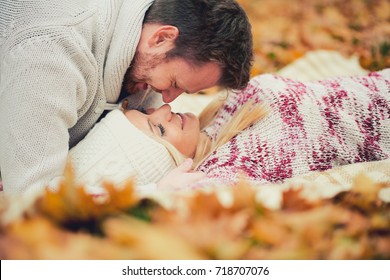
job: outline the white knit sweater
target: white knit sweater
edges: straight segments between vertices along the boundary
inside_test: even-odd
[[[153,0],[139,0],[135,1],[117,0],[46,0],[24,1],[0,0],[0,167],[5,193],[30,193],[41,190],[45,184],[54,183],[53,179],[62,175],[69,148],[73,146],[83,138],[95,123],[108,103],[115,103],[119,96],[123,77],[133,58],[140,36],[144,15]]]

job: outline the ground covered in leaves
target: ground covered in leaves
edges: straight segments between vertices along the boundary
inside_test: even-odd
[[[325,49],[330,50],[336,50],[347,56],[355,55],[359,57],[360,62],[363,68],[371,70],[378,70],[390,67],[390,2],[386,0],[238,0],[247,12],[251,22],[254,39],[255,61],[253,69],[253,75],[269,72],[275,72],[311,50]]]
[[[107,183],[107,197],[91,197],[73,182],[72,175],[68,172],[66,181],[62,183],[59,192],[47,192],[18,219],[0,227],[0,259],[201,259],[390,259],[390,204],[378,199],[378,192],[386,184],[376,184],[363,175],[358,177],[350,191],[340,193],[332,199],[309,201],[302,198],[299,190],[289,190],[284,193],[282,205],[279,210],[270,210],[255,200],[255,189],[243,182],[231,189],[233,200],[229,205],[220,202],[216,193],[198,191],[190,196],[182,196],[180,202],[181,207],[169,209],[163,207],[155,200],[138,198],[134,192],[131,181],[120,189]]]

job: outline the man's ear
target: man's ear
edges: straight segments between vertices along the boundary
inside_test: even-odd
[[[148,41],[149,47],[158,47],[162,45],[167,43],[170,44],[174,44],[175,41],[179,35],[179,31],[177,27],[170,25],[164,25],[159,27],[152,33],[152,35]]]

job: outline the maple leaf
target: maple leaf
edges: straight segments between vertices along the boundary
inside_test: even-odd
[[[87,193],[84,187],[76,184],[71,166],[67,165],[65,172],[65,179],[58,185],[58,190],[54,191],[46,188],[44,195],[37,201],[36,205],[37,209],[45,215],[61,223],[72,221],[84,221],[106,216],[107,215],[124,211],[135,205],[139,200],[136,196],[134,191],[133,182],[131,181],[126,182],[123,186],[119,187],[107,182],[103,183],[104,189],[106,193],[97,197]]]

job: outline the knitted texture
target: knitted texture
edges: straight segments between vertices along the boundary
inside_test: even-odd
[[[141,33],[143,17],[152,0],[127,1],[123,0],[92,0],[78,1],[46,0],[24,1],[0,0],[0,164],[5,193],[16,193],[39,191],[55,177],[62,175],[69,147],[72,147],[84,137],[96,122],[103,111],[107,102],[117,102],[124,75],[134,55]]]
[[[98,192],[102,185],[102,181],[112,182],[119,185],[128,179],[133,178],[138,186],[140,186],[158,182],[159,180],[176,166],[171,156],[165,147],[141,131],[132,124],[120,110],[114,110],[106,115],[106,117],[99,122],[77,146],[70,150],[69,157],[75,172],[75,176],[79,182],[87,186],[91,192]],[[95,191],[91,190],[95,187]]]
[[[390,156],[390,68],[364,76],[341,77],[314,82],[300,82],[274,75],[267,74],[254,77],[246,89],[230,94],[214,120],[205,131],[214,139],[240,106],[253,99],[256,104],[262,104],[268,110],[266,116],[255,124],[245,130],[207,157],[197,170],[207,173],[207,178],[198,185],[214,182],[223,184],[236,182],[241,176],[256,183],[282,182],[286,179],[312,171],[323,171],[334,167],[352,163],[383,160]]]

